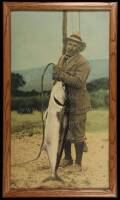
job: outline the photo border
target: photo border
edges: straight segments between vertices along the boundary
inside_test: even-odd
[[[117,69],[117,2],[106,3],[98,2],[94,3],[72,2],[66,2],[62,3],[58,2],[41,3],[35,2],[3,2],[3,63],[4,67],[3,72],[3,84],[4,82],[3,89],[3,197],[116,197],[117,195],[117,142],[116,119],[116,88],[117,77],[116,79]],[[77,10],[86,11],[109,11],[110,15],[110,26],[109,33],[110,31],[109,40],[109,189],[77,189],[64,189],[66,190],[60,189],[30,189],[32,188],[26,189],[14,189],[10,188],[10,172],[11,150],[11,17],[11,12],[14,11],[60,11],[64,10],[68,11],[70,10],[79,11]]]

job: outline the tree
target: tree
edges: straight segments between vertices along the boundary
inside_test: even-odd
[[[11,80],[11,86],[12,94],[14,95],[16,91],[18,91],[19,88],[24,86],[26,83],[22,75],[18,73],[12,73],[11,77],[12,75]]]
[[[92,81],[88,83],[87,84],[87,88],[89,92],[94,92],[100,89],[108,90],[109,85],[109,81],[107,77],[103,78],[105,77],[101,78],[100,78]]]

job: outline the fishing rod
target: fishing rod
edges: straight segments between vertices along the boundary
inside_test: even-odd
[[[44,133],[45,129],[44,118],[44,106],[43,99],[44,93],[43,95],[44,89],[44,77],[46,72],[50,65],[51,67],[51,65],[55,66],[55,64],[54,63],[51,63],[47,64],[47,65],[44,70],[42,75],[41,82],[41,114],[42,124],[43,134],[43,138],[41,144],[40,149],[38,153],[37,157],[31,160],[27,161],[17,164],[15,164],[15,166],[20,165],[27,164],[27,163],[35,161],[40,157],[44,141]],[[12,166],[14,166],[13,164]]]

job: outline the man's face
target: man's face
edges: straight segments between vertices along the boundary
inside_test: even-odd
[[[68,40],[66,47],[66,55],[71,56],[72,56],[78,52],[79,50],[79,43],[76,42],[71,40]]]

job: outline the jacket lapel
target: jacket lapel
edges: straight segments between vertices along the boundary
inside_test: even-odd
[[[76,63],[77,63],[78,57],[81,55],[77,54],[74,56],[73,56],[66,61],[66,70],[68,70],[72,69],[73,65],[74,67]]]

